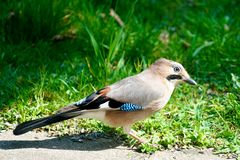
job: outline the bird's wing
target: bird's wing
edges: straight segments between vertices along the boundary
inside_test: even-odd
[[[57,113],[61,113],[70,112],[76,110],[84,110],[99,109],[101,104],[103,104],[108,101],[110,100],[106,95],[107,92],[109,92],[109,87],[108,87],[101,89],[80,100],[58,110]]]
[[[144,109],[144,107],[152,101],[160,96],[155,90],[141,80],[136,77],[131,77],[124,79],[110,86],[104,88],[93,93],[85,98],[84,98],[80,100],[59,110],[58,113],[71,113],[75,112],[75,113],[79,112],[83,110],[87,110],[100,109],[111,110],[134,111]]]
[[[157,87],[159,86],[153,85],[153,84],[151,80],[146,81],[142,80],[139,76],[133,76],[124,79],[110,86],[111,91],[106,94],[107,97],[117,100],[121,102],[127,102],[141,106],[145,107],[146,106],[154,100],[158,99],[163,96],[163,91],[162,91]]]

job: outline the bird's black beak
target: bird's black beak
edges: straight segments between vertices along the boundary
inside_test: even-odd
[[[197,81],[196,83],[193,79],[189,78],[187,79],[184,80],[184,81],[189,84],[193,85],[197,85]]]

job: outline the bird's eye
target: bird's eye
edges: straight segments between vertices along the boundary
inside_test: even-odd
[[[180,68],[176,66],[172,69],[174,69],[174,72],[179,72],[180,70]]]

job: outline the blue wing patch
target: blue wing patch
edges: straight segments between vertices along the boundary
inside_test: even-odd
[[[144,108],[141,106],[129,103],[124,103],[124,104],[120,106],[120,110],[122,111],[129,112],[134,111],[141,110]]]

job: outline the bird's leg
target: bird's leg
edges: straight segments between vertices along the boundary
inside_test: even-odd
[[[143,142],[143,144],[147,143],[147,140],[144,139],[138,136],[136,131],[132,129],[131,129],[129,133],[128,132],[129,135],[137,140],[138,140],[139,143],[140,141],[141,145]]]
[[[131,136],[131,137],[135,139],[141,144],[143,143],[143,144],[147,143],[147,140],[143,139],[137,135],[137,132],[129,127],[125,127],[123,128],[125,132],[126,133]]]
[[[147,140],[142,138],[138,136],[136,131],[132,129],[128,126],[127,126],[123,127],[123,128],[126,134],[130,135],[131,137],[137,140],[140,145],[142,144],[146,144],[155,148],[157,148],[160,146],[156,144],[149,144],[149,140],[148,142]]]

